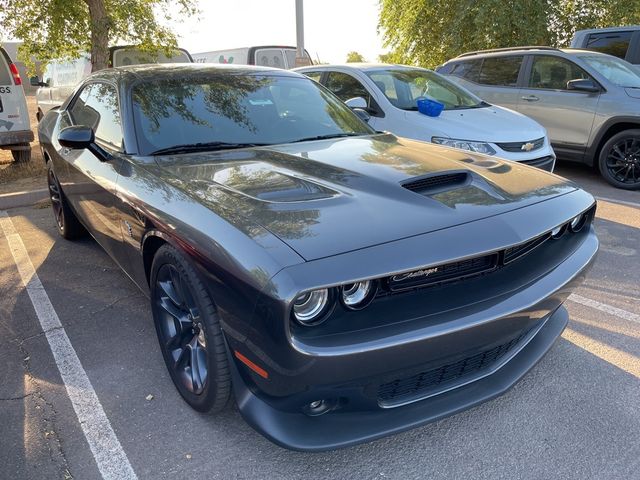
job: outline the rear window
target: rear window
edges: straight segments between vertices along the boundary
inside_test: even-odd
[[[260,49],[255,52],[255,64],[261,66],[280,68],[286,68],[284,60],[283,51],[280,49]]]
[[[586,48],[615,56],[624,59],[626,56],[629,46],[631,40],[632,32],[622,32],[610,33],[598,33],[590,34],[587,41]]]
[[[520,69],[523,60],[523,56],[507,56],[505,57],[493,57],[485,58],[480,69],[478,82],[487,85],[516,87]]]
[[[4,50],[0,50],[0,85],[13,85],[12,75],[9,70],[8,62]]]
[[[482,62],[479,58],[478,60],[474,60],[466,61],[454,64],[451,70],[450,74],[463,78],[469,81],[477,83]]]

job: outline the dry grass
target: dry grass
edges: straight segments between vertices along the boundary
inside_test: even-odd
[[[30,117],[31,127],[34,133],[36,140],[31,144],[32,150],[31,162],[23,164],[14,163],[12,156],[11,151],[5,150],[0,150],[0,194],[21,191],[29,191],[46,187],[46,170],[42,155],[37,140],[37,121],[35,116],[37,108],[35,96],[27,96],[27,104]]]

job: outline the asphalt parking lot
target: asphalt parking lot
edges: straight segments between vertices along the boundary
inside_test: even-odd
[[[189,409],[172,385],[159,352],[147,300],[92,239],[72,243],[58,238],[49,208],[27,207],[9,210],[0,220],[0,478],[74,478],[127,477],[99,470],[96,459],[123,454],[122,460],[138,478],[214,478],[231,479],[330,478],[334,479],[421,478],[518,478],[621,479],[640,478],[640,301],[640,193],[615,190],[586,168],[561,165],[556,172],[573,179],[600,199],[596,225],[601,242],[601,252],[586,282],[567,304],[571,320],[568,328],[545,358],[506,395],[461,414],[406,433],[335,452],[312,454],[290,452],[272,444],[247,426],[233,405],[217,416],[201,415]],[[90,446],[69,397],[87,395],[83,382],[63,381],[50,347],[50,339],[65,332],[105,413],[107,423],[92,423],[93,434],[106,440]],[[32,300],[44,291],[60,323],[44,334]],[[23,284],[24,264],[19,271],[15,258],[15,244],[20,239],[42,285],[30,282],[31,297]]]

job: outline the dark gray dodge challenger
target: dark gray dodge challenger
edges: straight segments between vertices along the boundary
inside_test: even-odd
[[[298,74],[275,69],[196,65],[126,67],[91,75],[60,108],[47,113],[39,126],[39,137],[47,164],[51,201],[59,233],[68,240],[89,232],[150,299],[160,347],[174,384],[187,403],[200,412],[222,410],[233,393],[243,418],[261,433],[283,447],[307,451],[333,449],[389,435],[459,412],[503,393],[536,364],[562,332],[569,318],[561,303],[583,279],[599,246],[592,224],[596,208],[593,197],[563,178],[519,164],[375,132],[366,123],[367,112],[350,110],[322,86]]]

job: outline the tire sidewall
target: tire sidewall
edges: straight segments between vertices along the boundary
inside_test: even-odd
[[[634,138],[640,141],[640,129],[632,129],[630,130],[625,130],[614,135],[604,144],[599,155],[598,164],[600,172],[604,179],[614,187],[627,190],[636,190],[640,189],[640,182],[633,184],[626,184],[619,181],[614,177],[611,174],[606,164],[607,158],[613,146],[625,138]]]
[[[218,402],[220,395],[225,393],[218,390],[223,382],[219,378],[220,365],[216,365],[214,351],[216,347],[213,337],[215,333],[221,334],[217,313],[212,309],[213,303],[203,288],[195,270],[185,258],[173,247],[167,244],[160,248],[153,259],[150,278],[151,303],[154,325],[160,343],[163,336],[158,319],[158,307],[154,304],[157,292],[156,284],[157,274],[163,265],[170,264],[174,266],[180,274],[183,282],[187,283],[199,312],[207,344],[206,353],[207,376],[202,394],[197,395],[191,392],[184,387],[171,365],[173,361],[165,347],[160,345],[161,352],[170,376],[179,393],[190,406],[196,410],[202,412],[216,411],[223,407],[226,402]],[[222,385],[228,399],[229,386]]]

